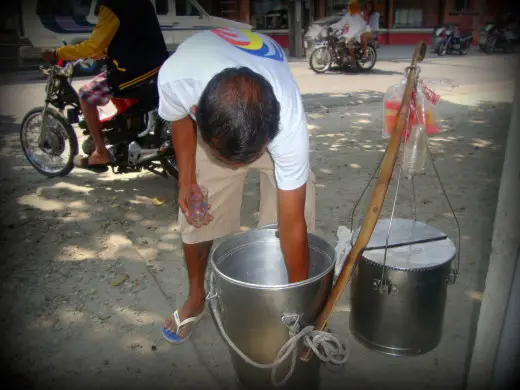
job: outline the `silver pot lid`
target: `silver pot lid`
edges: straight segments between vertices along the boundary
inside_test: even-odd
[[[456,252],[456,248],[453,242],[440,230],[430,225],[414,220],[396,218],[392,220],[390,235],[388,241],[388,248],[386,252],[386,266],[403,270],[429,268],[436,267],[454,259]],[[363,254],[364,258],[381,265],[385,264],[385,251],[390,219],[382,219],[378,222]],[[359,233],[359,229],[352,234],[354,243]]]

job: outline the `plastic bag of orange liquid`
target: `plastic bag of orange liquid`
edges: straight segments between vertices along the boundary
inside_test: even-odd
[[[436,104],[440,98],[436,93],[424,85],[423,81],[419,81],[417,89],[413,95],[409,111],[409,115],[404,134],[405,141],[409,137],[411,128],[416,125],[423,125],[427,135],[435,134],[441,131],[436,111]],[[401,104],[406,84],[403,79],[402,82],[389,87],[385,94],[383,101],[383,138],[389,138],[396,124],[398,112]]]

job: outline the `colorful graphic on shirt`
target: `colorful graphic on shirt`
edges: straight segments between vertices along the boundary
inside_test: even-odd
[[[248,30],[242,29],[223,28],[219,29],[215,29],[210,31],[230,44],[243,51],[249,54],[278,61],[284,61],[285,57],[282,48],[273,40],[269,38],[265,39],[259,35]]]

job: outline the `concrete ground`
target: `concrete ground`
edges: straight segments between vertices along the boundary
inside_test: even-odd
[[[164,318],[186,299],[187,279],[176,222],[177,215],[175,183],[146,173],[121,176],[74,171],[62,179],[47,179],[34,172],[19,149],[18,128],[24,113],[43,102],[43,84],[39,74],[24,72],[1,78],[0,92],[1,234],[0,288],[2,300],[0,316],[2,388],[44,389],[235,389],[233,370],[228,351],[209,315],[202,320],[188,343],[174,347],[165,342],[159,333]],[[321,368],[322,388],[427,389],[461,389],[473,338],[487,264],[505,140],[510,117],[511,81],[519,60],[515,56],[490,56],[476,54],[466,57],[431,58],[423,64],[421,73],[442,96],[439,108],[444,132],[429,139],[438,169],[461,224],[462,235],[460,279],[449,288],[442,341],[436,349],[420,357],[400,358],[385,356],[361,346],[352,338],[349,328],[349,293],[345,294],[329,324],[334,333],[348,340],[351,356],[344,368]],[[381,138],[381,98],[386,88],[399,80],[407,61],[381,61],[370,74],[338,73],[315,75],[302,63],[290,64],[301,90],[309,121],[312,165],[317,177],[317,233],[335,246],[337,226],[348,225],[349,215],[381,157],[386,143]],[[429,167],[428,174],[416,182],[419,219],[438,226],[449,234],[455,233],[453,221]],[[242,207],[243,229],[254,227],[258,200],[259,177],[252,173],[246,185]],[[410,186],[405,181],[397,212],[402,216],[410,216]],[[159,207],[152,202],[156,196],[167,201]]]

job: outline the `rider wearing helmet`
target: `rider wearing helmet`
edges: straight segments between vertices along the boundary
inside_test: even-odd
[[[360,35],[366,28],[366,23],[361,14],[361,9],[359,4],[357,0],[350,0],[348,3],[348,11],[339,21],[335,23],[330,26],[333,30],[341,30],[347,27],[347,31],[343,32],[342,36],[345,40],[345,44],[349,45],[350,57],[354,57],[354,47],[349,44],[351,40],[355,39],[360,41]]]
[[[101,73],[79,90],[80,106],[95,144],[95,151],[88,157],[81,157],[75,161],[76,166],[96,171],[105,171],[110,159],[101,131],[101,125],[97,107],[106,105],[112,97],[124,96],[125,92],[146,80],[156,78],[160,68],[169,55],[154,8],[149,0],[132,0],[131,7],[126,0],[99,0],[98,21],[89,39],[76,45],[68,45],[55,50],[46,50],[42,54],[43,59],[49,63],[59,59],[66,60],[75,60],[85,58],[106,58],[107,70]]]

